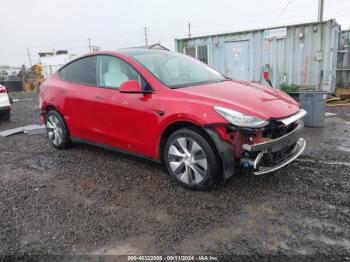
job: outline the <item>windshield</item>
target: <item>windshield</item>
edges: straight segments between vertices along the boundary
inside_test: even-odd
[[[191,57],[177,53],[169,52],[164,52],[160,53],[151,53],[135,54],[131,56],[145,67],[159,79],[164,84],[171,88],[177,88],[200,84],[212,83],[221,81],[225,79],[222,75],[201,62]]]

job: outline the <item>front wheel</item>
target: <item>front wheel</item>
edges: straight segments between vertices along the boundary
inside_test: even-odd
[[[11,111],[10,109],[6,110],[5,110],[1,112],[0,113],[0,120],[7,121],[10,119]]]
[[[46,117],[46,128],[49,139],[53,146],[54,146],[59,149],[62,149],[67,147],[70,143],[70,139],[68,130],[64,121],[60,114],[54,110],[50,110],[52,111],[49,111]]]
[[[163,158],[169,174],[173,177],[183,186],[187,188],[199,190],[205,190],[213,186],[220,176],[220,165],[215,153],[215,149],[207,139],[209,139],[201,132],[194,129],[184,128],[173,133],[169,138],[166,143]]]

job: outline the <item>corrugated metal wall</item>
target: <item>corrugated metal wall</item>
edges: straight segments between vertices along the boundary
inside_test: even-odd
[[[337,79],[336,83],[337,87],[350,87],[350,31],[342,31],[340,34],[339,47],[338,54]]]
[[[233,33],[181,39],[175,40],[176,48],[177,51],[183,53],[186,47],[208,46],[208,64],[222,73],[237,79],[247,80],[255,82],[266,83],[263,78],[262,69],[265,64],[271,65],[271,79],[274,86],[279,87],[283,85],[313,86],[334,94],[335,89],[338,46],[340,27],[333,19],[329,21],[295,25],[277,28],[262,29]],[[249,52],[244,52],[247,46]],[[243,70],[247,70],[249,72],[242,73]]]

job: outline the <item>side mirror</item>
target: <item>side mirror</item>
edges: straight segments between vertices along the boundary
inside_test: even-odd
[[[138,81],[136,80],[129,80],[123,83],[122,83],[119,89],[120,92],[123,93],[143,93],[142,89]]]

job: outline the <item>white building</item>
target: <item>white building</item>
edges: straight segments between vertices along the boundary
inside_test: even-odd
[[[59,51],[43,52],[39,53],[39,63],[42,65],[43,69],[43,73],[46,78],[50,76],[60,68],[60,67],[68,62],[73,59],[77,55],[69,54],[68,55],[68,51],[64,50],[57,50]]]

